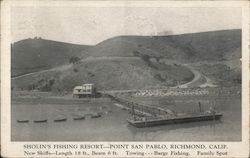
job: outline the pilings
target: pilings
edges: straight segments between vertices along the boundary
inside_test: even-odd
[[[171,110],[167,109],[165,109],[158,107],[151,106],[140,103],[140,104],[130,100],[119,97],[114,94],[108,93],[104,93],[113,100],[125,106],[130,109],[131,113],[133,108],[136,115],[140,115],[140,114],[148,116],[146,115],[149,115],[154,117],[158,117],[162,115],[176,115]]]

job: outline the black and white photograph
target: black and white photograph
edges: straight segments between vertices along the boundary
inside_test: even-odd
[[[9,86],[2,86],[1,93],[1,100],[8,99],[4,97],[4,88],[8,87],[10,108],[6,112],[9,117],[9,138],[10,143],[38,142],[43,143],[78,142],[125,142],[130,143],[137,142],[162,143],[166,142],[181,143],[222,142],[221,146],[212,149],[228,149],[223,143],[242,143],[249,136],[243,131],[246,124],[245,120],[248,109],[248,98],[243,97],[249,93],[244,75],[248,75],[249,67],[243,64],[248,57],[244,43],[245,20],[243,7],[228,5],[189,5],[166,5],[170,3],[161,5],[152,2],[152,5],[125,1],[113,4],[106,2],[88,5],[65,5],[65,3],[53,3],[56,5],[32,5],[14,5],[9,8],[9,18],[6,23],[10,25],[7,40],[2,43],[9,48],[9,69],[1,70],[9,73]],[[140,155],[126,151],[127,156],[148,156],[153,153],[144,153]],[[197,156],[218,156],[218,152],[214,154],[209,151]],[[177,151],[173,156],[189,156],[191,154]],[[201,149],[211,149],[213,147],[200,145]],[[228,156],[229,152],[219,153],[219,156]],[[2,65],[8,58],[1,59]],[[172,157],[172,152],[165,154]],[[8,83],[1,79],[2,84]],[[29,153],[24,152],[26,157]]]
[[[11,9],[11,141],[18,141],[159,141],[241,141],[241,75],[241,9],[233,8],[47,8],[20,7]]]

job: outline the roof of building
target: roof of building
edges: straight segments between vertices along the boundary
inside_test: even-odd
[[[94,84],[83,84],[83,86],[92,86]]]
[[[84,87],[80,86],[76,86],[76,87],[73,88],[75,89],[82,89]]]
[[[85,89],[86,86],[93,86],[93,84],[84,84],[81,86],[77,86],[73,88],[75,89]]]

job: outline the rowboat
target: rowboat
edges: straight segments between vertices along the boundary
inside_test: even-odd
[[[81,117],[76,117],[72,119],[74,120],[84,120],[85,118],[85,116],[79,116]]]
[[[30,121],[28,120],[17,120],[18,123],[28,123]]]
[[[55,119],[54,122],[63,122],[67,120],[66,118],[61,118],[63,119]]]
[[[47,119],[43,119],[45,120],[35,120],[32,122],[37,123],[46,123],[47,121]]]
[[[91,118],[97,118],[101,117],[101,114],[97,113],[93,114],[92,113]]]

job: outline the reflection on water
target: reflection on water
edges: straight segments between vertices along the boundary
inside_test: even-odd
[[[177,124],[160,126],[143,128],[136,128],[128,124],[125,120],[130,116],[127,112],[113,105],[113,103],[108,99],[104,99],[86,102],[70,102],[62,104],[57,101],[53,102],[53,104],[43,100],[37,101],[12,101],[12,114],[11,135],[12,141],[241,141],[241,103],[240,98],[231,98],[217,99],[217,100],[209,98],[203,98],[198,101],[200,101],[204,110],[211,106],[211,101],[215,107],[223,113],[222,120],[187,123],[183,124]],[[169,108],[178,112],[187,111],[191,112],[197,110],[197,100],[172,100],[170,105],[168,99],[160,98],[148,98],[137,98],[141,101],[145,101],[150,104]],[[54,123],[54,119],[67,118],[67,121]],[[47,119],[47,123],[34,123],[33,120],[41,120],[43,119]],[[86,118],[82,120],[74,120],[74,116],[86,116]],[[91,114],[101,113],[101,117],[97,118],[91,118]],[[30,120],[29,123],[18,123],[17,120],[26,120]]]

